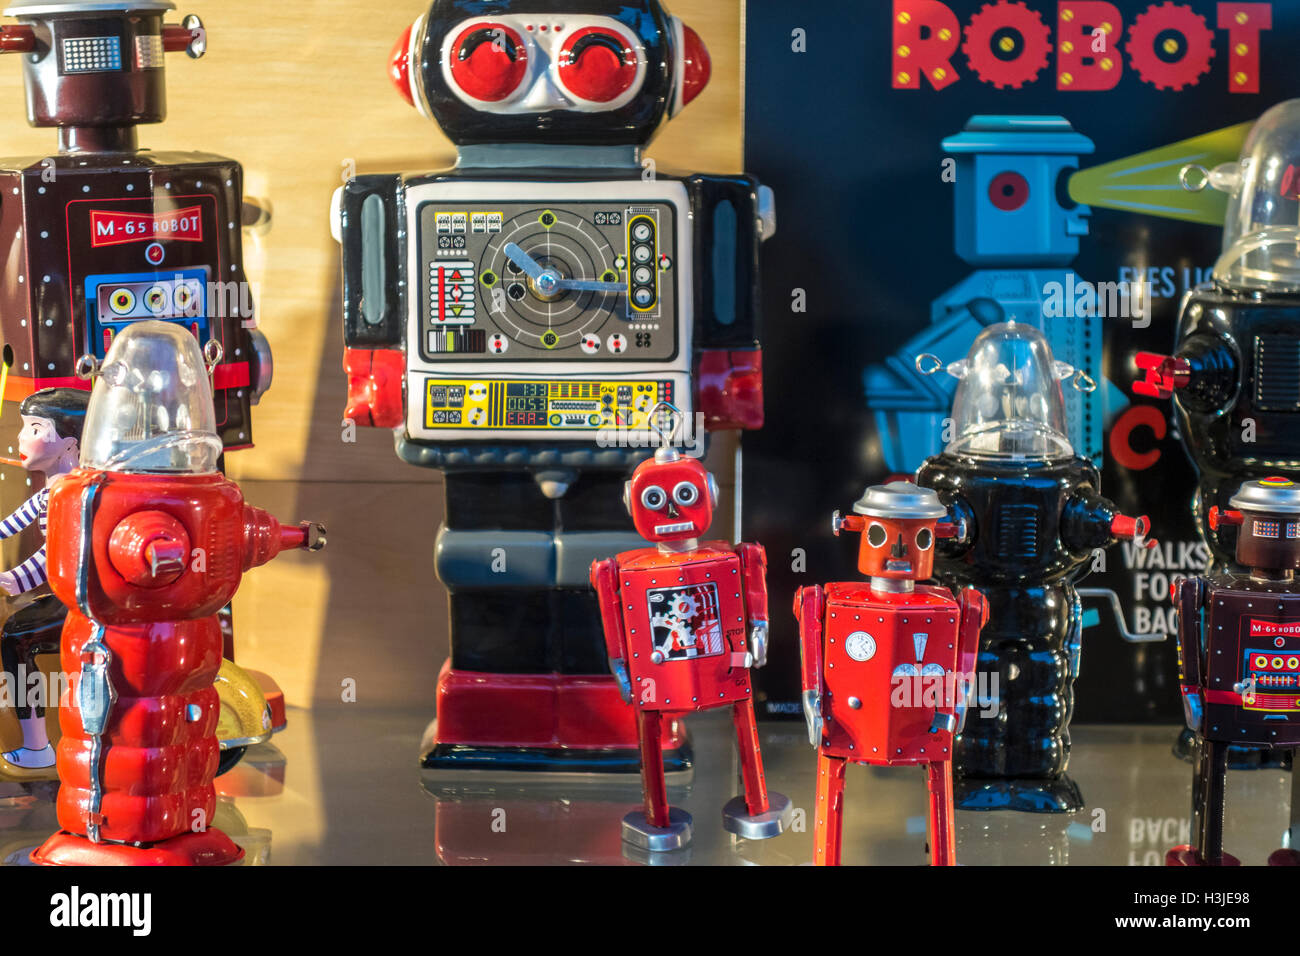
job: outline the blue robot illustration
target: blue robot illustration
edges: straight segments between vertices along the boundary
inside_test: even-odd
[[[943,451],[943,424],[953,400],[954,382],[945,376],[929,377],[915,367],[916,355],[933,354],[945,365],[963,359],[976,336],[989,325],[1010,320],[1031,325],[1044,332],[1054,354],[1101,385],[1096,391],[1066,396],[1071,443],[1099,467],[1102,461],[1104,420],[1128,402],[1101,374],[1102,320],[1093,307],[1095,293],[1069,266],[1079,251],[1079,238],[1088,234],[1089,207],[1069,200],[1065,186],[1081,155],[1093,153],[1094,144],[1062,117],[975,115],[961,132],[943,140],[942,147],[955,161],[955,253],[977,269],[931,303],[931,324],[885,361],[865,369],[865,395],[876,424],[886,465],[892,473],[911,474],[927,458]]]

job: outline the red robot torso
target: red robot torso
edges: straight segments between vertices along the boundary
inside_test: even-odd
[[[825,586],[823,678],[827,696],[823,746],[828,753],[852,760],[876,764],[913,764],[951,757],[953,724],[934,718],[956,699],[961,608],[946,589],[919,585],[912,593],[878,592],[863,583],[831,583]]]
[[[693,711],[730,704],[751,696],[747,645],[747,607],[744,576],[739,555],[727,542],[708,542],[690,553],[666,553],[650,548],[624,553],[617,558],[619,592],[627,646],[627,663],[636,707],[670,712]]]

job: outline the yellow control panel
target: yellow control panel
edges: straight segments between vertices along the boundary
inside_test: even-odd
[[[648,428],[649,413],[661,402],[675,403],[674,382],[665,380],[505,380],[428,378],[425,382],[425,428],[477,428],[534,431],[614,428],[633,429]]]

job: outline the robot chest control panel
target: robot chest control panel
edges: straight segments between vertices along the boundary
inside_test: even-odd
[[[414,345],[426,363],[467,362],[616,364],[672,361],[678,351],[676,212],[670,203],[627,204],[612,201],[514,202],[458,202],[427,201],[418,212],[420,274],[414,308],[418,316]]]

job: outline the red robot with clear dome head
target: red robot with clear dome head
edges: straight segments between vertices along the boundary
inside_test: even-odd
[[[1237,527],[1236,561],[1242,570],[1214,569],[1207,576],[1177,580],[1172,589],[1177,616],[1181,684],[1187,725],[1198,739],[1193,795],[1193,844],[1176,847],[1166,855],[1167,865],[1238,865],[1238,860],[1223,851],[1225,782],[1230,744],[1284,752],[1300,746],[1300,590],[1294,574],[1300,567],[1300,485],[1285,477],[1271,477],[1243,483],[1224,510],[1212,505],[1206,518],[1212,530],[1229,525]],[[1300,851],[1281,848],[1268,859],[1272,865],[1300,865]]]
[[[861,533],[858,563],[866,582],[838,582],[798,589],[793,606],[801,634],[803,703],[811,743],[819,749],[814,845],[816,865],[840,865],[844,780],[847,763],[927,766],[930,798],[930,850],[933,865],[954,865],[955,847],[952,769],[953,741],[963,722],[970,676],[974,672],[979,633],[989,615],[982,595],[973,588],[964,589],[956,600],[948,589],[915,583],[932,577],[935,538],[960,534],[934,491],[900,481],[867,489],[849,517],[832,516],[833,534],[845,530]]]
[[[657,546],[624,552],[591,564],[590,579],[598,597],[610,665],[625,702],[636,708],[645,809],[632,811],[622,820],[625,841],[650,851],[678,849],[690,843],[693,825],[689,813],[668,805],[662,753],[663,717],[722,707],[732,707],[746,792],[723,807],[724,828],[746,839],[765,839],[781,834],[794,813],[789,798],[766,789],[752,698],[750,669],[766,663],[768,632],[765,552],[760,544],[698,540],[711,524],[717,496],[716,481],[700,462],[666,445],[638,466],[625,486],[624,501],[640,535]]]
[[[324,543],[323,529],[306,523],[290,529],[245,502],[238,486],[217,471],[223,444],[216,431],[209,374],[219,357],[212,348],[205,358],[190,330],[160,321],[129,324],[113,340],[92,393],[83,432],[81,466],[53,484],[48,505],[48,572],[55,595],[69,607],[62,637],[62,669],[73,676],[60,708],[58,832],[32,855],[37,863],[61,865],[214,865],[238,862],[244,851],[222,832],[208,826],[215,809],[214,773],[218,763],[218,696],[212,684],[221,660],[222,636],[217,612],[233,597],[243,573],[289,548],[319,549]]]

